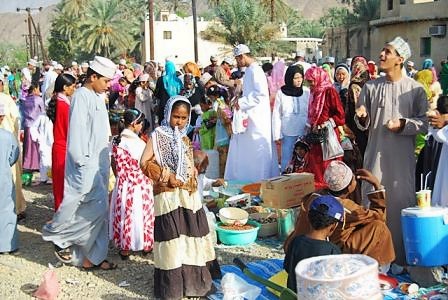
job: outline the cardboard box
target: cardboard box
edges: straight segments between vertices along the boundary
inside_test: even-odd
[[[314,174],[310,173],[292,173],[262,181],[261,186],[261,191],[260,196],[263,201],[263,206],[282,209],[294,207],[300,205],[304,196],[315,191],[314,182]]]

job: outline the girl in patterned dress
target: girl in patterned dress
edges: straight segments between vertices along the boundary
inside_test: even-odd
[[[120,250],[119,254],[123,260],[127,259],[132,251],[142,251],[145,255],[152,250],[154,241],[153,235],[154,225],[154,201],[152,187],[152,183],[149,178],[144,175],[139,166],[139,162],[145,146],[145,142],[140,139],[138,135],[142,128],[145,117],[143,113],[136,109],[128,109],[124,114],[121,122],[124,128],[119,135],[114,138],[112,144],[112,167],[117,180],[112,194],[110,212],[110,238]]]
[[[213,288],[212,279],[221,277],[219,265],[216,260],[212,237],[210,233],[205,212],[202,205],[197,185],[197,171],[194,167],[192,145],[186,134],[190,118],[191,105],[185,96],[173,96],[168,100],[162,124],[153,131],[141,159],[141,166],[145,173],[154,181],[155,225],[154,240],[154,290],[155,298],[168,299],[180,299],[186,297],[205,297]]]

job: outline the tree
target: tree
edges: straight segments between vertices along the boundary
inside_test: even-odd
[[[121,12],[123,9],[122,2],[118,0],[98,0],[93,2],[92,2],[85,12],[86,16],[80,26],[80,37],[84,44],[85,45],[81,48],[87,52],[103,55],[110,58],[115,48],[122,52],[126,52],[128,48],[134,48],[130,33],[130,32],[125,29],[128,28],[130,20],[123,19]]]
[[[225,40],[227,44],[234,45],[240,43],[247,44],[255,54],[267,55],[272,49],[272,42],[278,33],[278,27],[269,22],[268,15],[265,8],[259,5],[258,0],[247,0],[243,1],[237,0],[223,0],[216,9],[216,13],[222,25],[216,25],[211,31],[216,35],[217,39]]]
[[[344,7],[331,7],[324,16],[319,19],[319,21],[322,25],[323,27],[328,28],[333,28],[342,26],[346,24],[348,24],[347,23],[349,19],[350,13],[348,9]]]

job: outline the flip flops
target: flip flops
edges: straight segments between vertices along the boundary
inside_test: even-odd
[[[55,249],[54,253],[57,259],[61,262],[66,264],[70,264],[71,262],[72,257],[71,256],[71,252],[69,248],[65,248],[65,249],[58,247],[60,246],[54,245]]]
[[[100,263],[101,264],[95,265],[93,265],[89,267],[82,266],[82,270],[87,271],[99,270],[106,271],[113,270],[117,269],[118,266],[117,265],[113,263],[108,261],[109,260],[105,260]],[[107,267],[103,265],[107,263]]]

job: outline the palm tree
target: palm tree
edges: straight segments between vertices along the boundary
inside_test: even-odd
[[[278,21],[286,21],[287,13],[291,8],[289,6],[285,1],[281,0],[259,0],[262,6],[268,9],[270,14],[270,20],[271,22]]]
[[[278,33],[278,27],[269,22],[267,10],[259,4],[258,0],[223,0],[216,9],[216,13],[222,25],[217,25],[211,30],[216,37],[215,40],[224,40],[227,44],[234,45],[240,43],[244,43],[250,46],[253,52],[266,55],[271,43]]]
[[[96,0],[87,8],[85,13],[86,17],[80,27],[80,38],[84,43],[83,48],[86,52],[95,53],[108,57],[111,56],[113,49],[118,49],[120,51],[125,52],[132,47],[136,45],[132,38],[132,34],[129,30],[129,20],[124,19],[121,13],[123,10],[122,1],[116,0]]]
[[[90,0],[64,0],[62,1],[60,6],[60,10],[72,14],[77,17],[81,17],[82,16],[85,9],[88,5],[88,3],[92,1]]]

